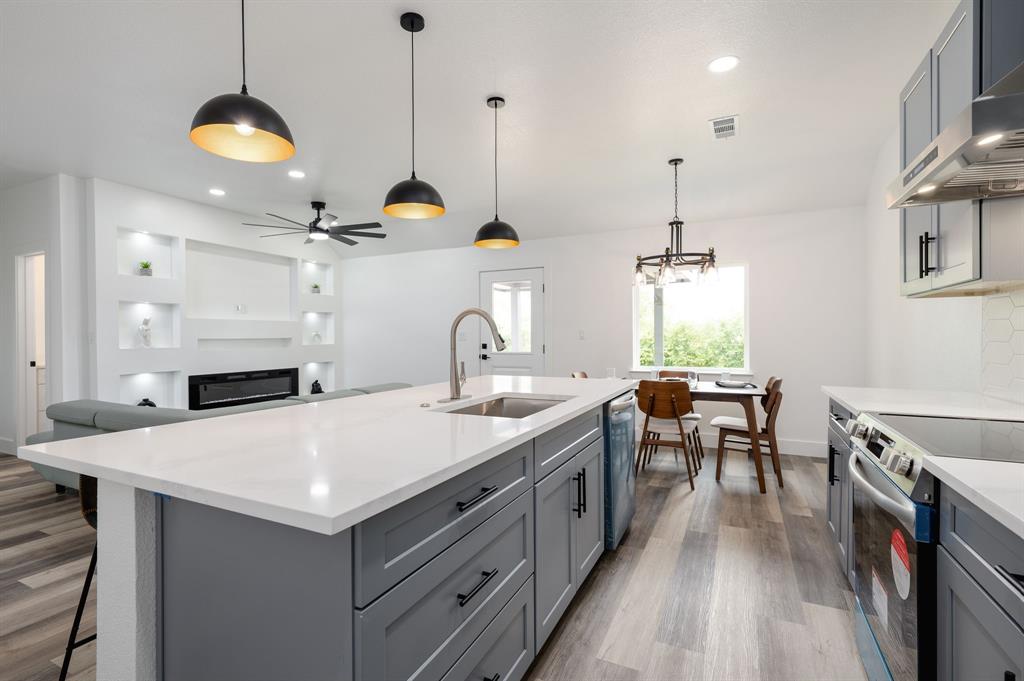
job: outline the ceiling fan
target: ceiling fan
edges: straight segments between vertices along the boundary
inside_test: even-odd
[[[267,212],[268,216],[299,226],[298,227],[252,223],[241,223],[246,226],[290,230],[273,234],[261,235],[261,238],[289,235],[293,235],[305,233],[307,235],[306,244],[316,241],[332,239],[353,247],[359,243],[354,238],[372,238],[381,239],[386,238],[386,233],[369,232],[364,230],[383,228],[379,222],[339,225],[337,216],[326,212],[326,203],[322,201],[312,201],[311,206],[316,212],[316,217],[306,225],[300,222]]]

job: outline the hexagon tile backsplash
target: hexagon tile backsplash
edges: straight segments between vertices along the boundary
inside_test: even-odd
[[[988,297],[984,305],[982,373],[982,388],[985,393],[992,396],[1024,403],[1024,289],[1007,294]]]

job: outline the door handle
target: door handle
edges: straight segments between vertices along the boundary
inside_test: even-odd
[[[571,510],[577,514],[577,518],[582,518],[583,508],[583,495],[581,482],[583,477],[580,473],[571,478],[576,482],[577,500],[576,508]]]
[[[909,532],[914,533],[916,522],[916,507],[912,501],[899,501],[887,495],[881,490],[872,485],[859,470],[859,452],[855,447],[851,452],[848,467],[852,480],[853,486],[863,491],[877,505],[897,518]],[[869,463],[865,465],[874,465]]]
[[[495,486],[481,488],[480,492],[475,496],[466,502],[460,501],[456,503],[457,510],[461,513],[479,503],[498,490],[498,486],[494,485]]]
[[[934,242],[937,242],[937,238],[925,233],[923,236],[923,249],[924,253],[923,262],[923,270],[926,275],[937,270],[938,268],[930,265],[929,249],[929,245]]]
[[[480,355],[480,359],[482,360],[486,360],[490,359],[488,355],[485,353]]]
[[[582,512],[585,513],[587,512],[587,497],[586,474],[586,468],[582,468],[580,472],[581,482],[580,480],[580,485],[582,492],[581,498],[581,502]]]
[[[489,677],[485,677],[484,681],[499,681],[500,677],[500,673],[495,673],[493,676]]]
[[[925,277],[924,266],[925,257],[924,234],[920,234],[918,238],[919,258],[918,256],[919,274],[919,279],[923,279]]]
[[[489,572],[481,572],[483,579],[479,582],[466,594],[458,593],[457,595],[459,607],[463,607],[492,579],[497,575],[499,569],[495,568]]]

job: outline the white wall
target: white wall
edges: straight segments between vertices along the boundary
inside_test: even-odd
[[[614,367],[621,377],[629,370],[632,356],[632,269],[636,255],[660,252],[668,242],[668,226],[528,241],[515,250],[495,252],[469,247],[346,260],[342,269],[342,353],[346,386],[382,381],[406,381],[419,384],[448,380],[448,331],[453,318],[462,308],[479,304],[478,277],[480,271],[541,266],[545,271],[546,374],[565,377],[574,369],[604,377],[606,368]],[[863,313],[864,267],[861,207],[687,225],[683,242],[698,251],[713,244],[722,264],[745,262],[749,265],[751,367],[759,381],[773,374],[784,377],[785,402],[780,428],[786,451],[817,454],[824,437],[826,400],[819,390],[822,384],[859,384],[863,382]],[[474,332],[459,347],[460,357],[468,360],[478,353]],[[729,409],[702,403],[702,413],[713,415]],[[471,319],[466,328],[479,327]]]

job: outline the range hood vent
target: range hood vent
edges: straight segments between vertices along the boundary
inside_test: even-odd
[[[965,200],[986,199],[1024,195],[1024,64],[1021,64],[975,100],[914,159],[887,188],[886,205],[892,209]]]

